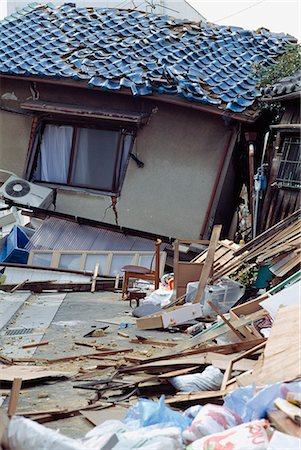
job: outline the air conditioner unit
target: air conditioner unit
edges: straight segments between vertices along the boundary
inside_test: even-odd
[[[34,184],[22,179],[15,176],[11,176],[0,188],[0,196],[15,203],[22,205],[27,206],[46,209],[50,206],[53,201],[53,190],[51,189]]]

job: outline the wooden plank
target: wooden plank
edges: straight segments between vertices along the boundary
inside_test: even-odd
[[[266,342],[267,338],[261,338],[257,339],[254,339],[237,343],[221,345],[213,345],[196,348],[192,350],[184,351],[182,353],[176,354],[178,358],[186,356],[211,352],[213,353],[230,354],[236,353],[250,349],[261,343]],[[142,363],[158,361],[164,359],[170,359],[175,357],[174,353],[169,355],[161,356],[152,357],[154,358],[136,357],[130,356],[125,358],[127,361],[135,363]]]
[[[98,276],[99,268],[99,263],[96,263],[95,266],[93,275],[92,279],[91,288],[91,293],[94,293],[95,291],[96,285],[96,281]],[[115,285],[114,286],[115,288]]]
[[[222,226],[220,225],[215,225],[213,229],[206,258],[201,274],[198,287],[195,298],[194,297],[193,303],[199,303],[202,297],[204,290],[209,278],[212,273],[212,268],[214,260],[214,254],[221,234]]]
[[[230,321],[225,318],[225,317],[215,304],[209,300],[207,302],[209,305],[217,314],[236,336],[241,340],[245,340],[246,338],[242,333],[234,328],[230,322]]]
[[[202,332],[197,335],[190,338],[185,341],[180,343],[175,347],[173,349],[171,353],[166,351],[165,355],[173,354],[174,355],[181,353],[198,345],[200,345],[210,341],[227,332],[228,332],[228,327],[224,324],[216,328],[206,330]],[[262,309],[245,317],[231,321],[232,326],[236,329],[240,327],[248,324],[265,316],[266,312]],[[160,356],[164,355],[163,351]]]
[[[0,366],[0,381],[14,382],[12,381],[16,378],[19,378],[23,380],[23,382],[26,381],[36,380],[45,378],[56,377],[68,377],[72,375],[72,372],[62,371],[56,371],[48,370],[46,366],[40,367],[27,366],[17,365],[13,365],[9,366],[4,367]]]
[[[269,384],[294,380],[300,377],[301,361],[300,346],[301,324],[301,304],[296,304],[280,308],[278,312],[265,348],[262,367],[256,377],[256,382],[263,384]]]
[[[23,281],[18,284],[11,289],[10,293],[12,293],[19,289],[21,289],[29,280],[27,279]]]
[[[274,402],[274,404],[277,408],[283,412],[292,420],[300,426],[301,424],[301,409],[297,406],[292,404],[286,400],[282,398],[277,398]]]
[[[113,405],[115,406],[109,406],[108,408],[104,408],[99,410],[80,410],[81,415],[91,422],[93,425],[97,426],[103,423],[104,421],[109,420],[122,420],[127,412],[127,408],[117,405]]]
[[[10,417],[14,415],[16,411],[17,407],[18,400],[21,387],[22,383],[22,378],[14,378],[13,381],[10,398],[9,400],[8,411],[8,416]]]
[[[202,308],[200,303],[196,304],[191,303],[181,307],[176,307],[172,309],[165,310],[159,314],[158,313],[148,316],[143,317],[136,320],[136,324],[138,329],[150,329],[165,328],[187,322],[187,321],[201,317],[202,313]]]
[[[48,341],[45,341],[41,342],[28,344],[21,346],[21,348],[25,349],[34,347],[48,345],[49,343]]]
[[[249,356],[262,349],[267,344],[264,342],[246,351],[230,360],[224,376],[222,384],[221,389],[226,389],[226,387],[230,378],[232,370],[232,368],[234,368],[235,363],[236,363],[240,360]]]
[[[173,404],[183,403],[193,401],[199,401],[206,400],[206,403],[211,401],[210,400],[222,399],[225,395],[229,393],[229,391],[227,390],[221,390],[217,391],[205,391],[193,393],[177,393],[179,394],[172,396],[174,397],[169,397],[165,399],[165,402],[170,405]]]
[[[301,437],[301,427],[293,422],[286,414],[281,411],[271,411],[269,412],[268,413],[268,417],[273,427],[275,428],[279,431],[296,437],[300,439]]]
[[[219,353],[209,352],[195,356],[192,355],[179,358],[179,357],[142,364],[138,366],[131,366],[123,367],[118,370],[122,373],[127,372],[137,372],[153,370],[158,370],[162,372],[166,371],[170,371],[170,368],[174,369],[184,367],[189,367],[193,366],[197,367],[201,365],[207,365],[211,364],[218,368],[225,370],[230,360],[233,364],[237,363],[234,370],[247,371],[254,367],[254,361],[248,360],[243,356],[236,360],[234,360],[232,355],[224,355]]]
[[[235,253],[235,256],[239,255],[263,242],[264,241],[268,241],[270,236],[276,234],[281,230],[286,229],[289,224],[295,221],[299,218],[301,211],[301,209],[298,209],[298,210],[288,217],[277,223],[262,233],[252,240],[245,244],[242,248],[238,249]]]
[[[136,343],[145,345],[160,346],[169,347],[173,347],[177,345],[176,343],[168,341],[155,341],[146,339],[140,340],[142,339],[132,339],[128,342],[132,343]]]

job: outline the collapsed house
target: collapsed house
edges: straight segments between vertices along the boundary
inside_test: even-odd
[[[262,29],[256,32],[204,23],[199,24],[136,11],[82,8],[70,4],[57,8],[33,5],[1,23],[1,119],[4,131],[1,152],[2,185],[0,211],[0,450],[57,449],[64,450],[187,449],[280,450],[300,447],[301,400],[300,395],[300,287],[301,273],[299,189],[299,75],[258,92],[252,63],[272,64],[294,38]],[[249,227],[254,238],[245,243],[228,239],[235,228],[232,217],[241,188],[249,180],[246,202],[238,214],[239,225]],[[280,123],[271,125],[261,115],[256,99],[261,95],[261,101],[280,100],[285,106]],[[248,159],[251,170],[240,173]]]
[[[26,184],[16,195],[12,184],[9,194],[22,205],[26,204],[29,187],[44,199],[45,194],[39,187],[50,187],[56,190],[55,211],[169,236],[209,237],[213,223],[223,223],[226,237],[238,201],[242,181],[248,183],[247,162],[243,148],[248,143],[244,137],[246,131],[253,146],[260,141],[266,126],[259,120],[260,112],[255,101],[260,94],[256,87],[255,64],[270,66],[284,52],[288,43],[296,41],[293,37],[261,29],[256,32],[202,22],[198,23],[130,10],[82,8],[67,4],[57,8],[46,6],[30,6],[22,13],[1,22],[1,118],[2,128],[1,169],[11,172],[35,185]],[[1,173],[2,182],[8,177]]]

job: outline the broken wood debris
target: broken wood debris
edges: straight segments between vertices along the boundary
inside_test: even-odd
[[[34,351],[27,358],[22,355],[0,355],[0,380],[12,383],[15,378],[22,378],[25,386],[43,382],[51,377],[66,376],[75,391],[81,391],[81,396],[86,395],[85,402],[77,408],[62,404],[60,408],[49,407],[39,411],[26,411],[22,414],[40,423],[65,419],[81,415],[95,424],[124,412],[139,397],[157,398],[161,394],[165,395],[167,404],[182,409],[188,405],[210,403],[223,404],[224,397],[239,387],[254,383],[261,387],[266,382],[290,381],[301,376],[298,370],[300,357],[297,353],[298,344],[293,336],[288,344],[286,338],[292,327],[297,330],[300,312],[296,304],[279,308],[275,321],[261,305],[264,300],[272,300],[274,293],[269,291],[234,307],[227,313],[222,312],[217,304],[209,300],[209,304],[217,316],[210,321],[203,319],[200,301],[206,285],[214,283],[218,276],[234,273],[246,263],[255,264],[269,263],[278,277],[295,269],[299,260],[298,240],[300,236],[300,227],[299,215],[295,215],[242,247],[227,240],[220,241],[220,227],[215,227],[208,248],[190,263],[203,266],[196,279],[200,281],[196,301],[188,305],[177,306],[185,296],[175,299],[158,313],[137,319],[135,327],[133,319],[126,318],[111,320],[100,316],[95,320],[116,325],[94,336],[92,332],[83,331],[78,324],[71,325],[75,331],[78,325],[80,330],[72,340],[72,354],[60,353],[49,357],[47,343],[54,343],[46,336],[39,342],[26,343],[17,347]],[[94,302],[96,298],[96,291],[114,289],[115,279],[100,280],[98,276],[99,267],[95,264],[94,277],[85,283],[68,283],[51,280],[27,281],[15,284],[16,289],[11,293],[16,296],[21,289],[29,288],[34,292],[43,292],[47,290],[86,291],[88,295],[95,287]],[[211,365],[221,372],[221,385],[213,390],[200,390],[193,392],[177,392],[169,380],[176,377],[199,376]],[[293,419],[290,407],[282,402],[278,402],[282,410],[271,412],[270,417],[279,429],[298,434],[293,420],[301,417],[295,412]],[[180,334],[172,340],[166,330],[196,318],[205,324],[202,331],[194,335]],[[271,329],[270,335],[264,337],[258,324],[263,319]],[[160,336],[157,331],[148,336],[137,330],[162,328]],[[82,354],[76,346],[85,346],[88,353]],[[83,336],[96,338],[95,341],[82,341]],[[3,285],[3,290],[13,291],[12,285]],[[288,363],[284,366],[281,362],[284,358]],[[51,384],[46,395],[51,395]]]

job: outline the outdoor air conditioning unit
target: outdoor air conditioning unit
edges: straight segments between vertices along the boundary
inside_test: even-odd
[[[0,188],[0,196],[15,203],[22,205],[27,206],[46,209],[50,206],[53,201],[53,190],[51,189],[34,184],[22,179],[15,176],[11,176]]]

